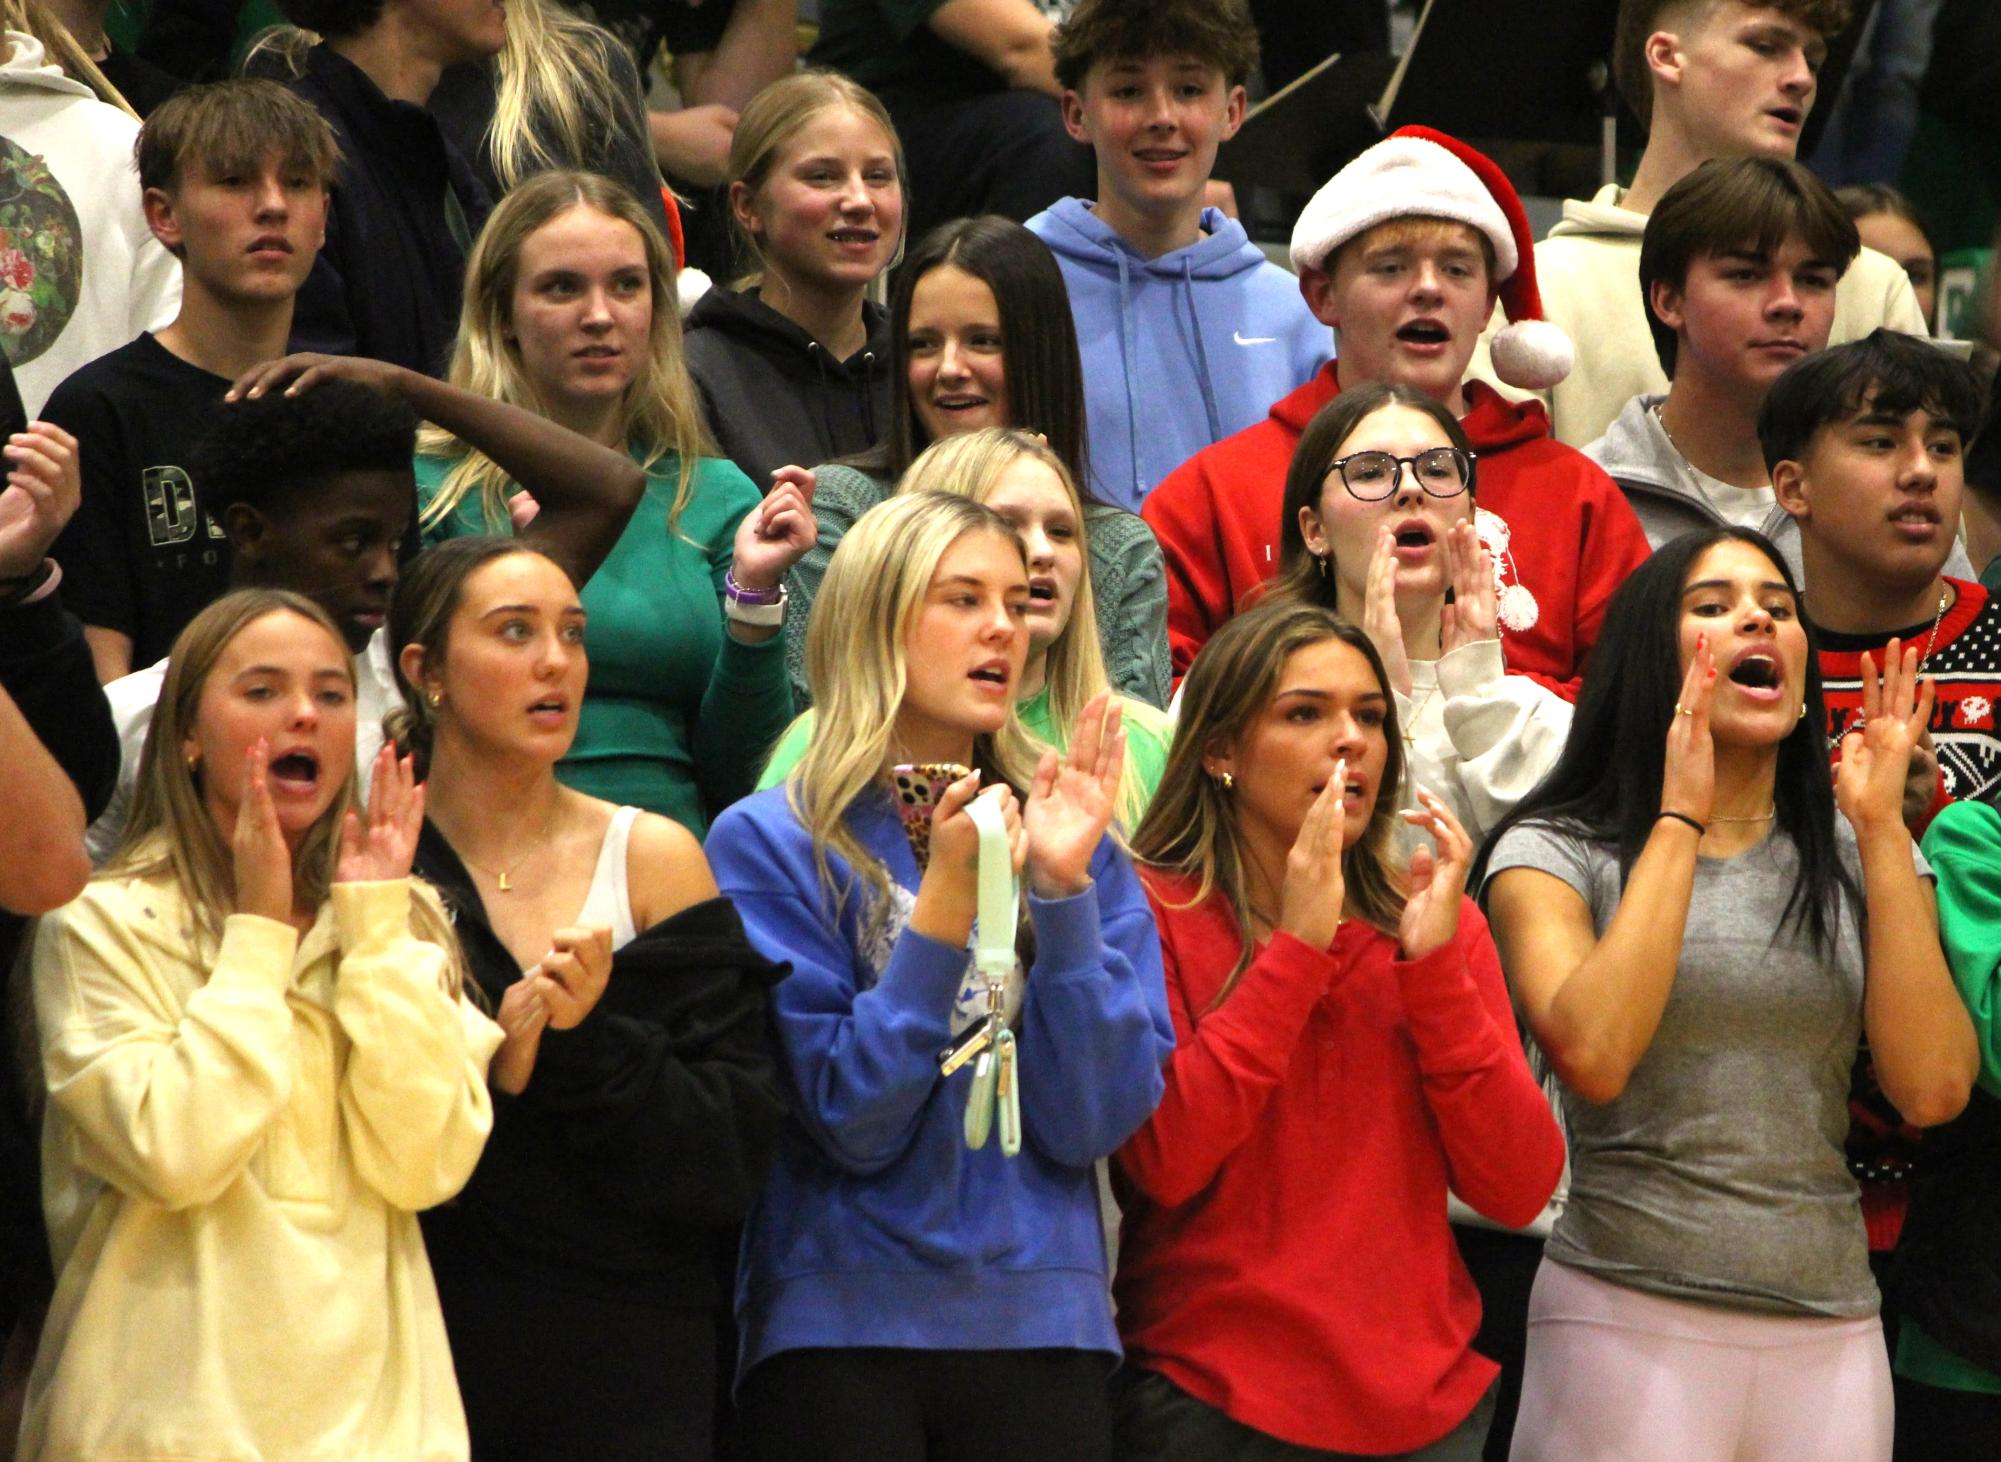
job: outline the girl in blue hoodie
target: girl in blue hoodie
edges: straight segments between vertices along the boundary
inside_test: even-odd
[[[1028,1456],[1109,1457],[1106,1379],[1118,1353],[1092,1167],[1151,1114],[1173,1040],[1153,922],[1129,860],[1108,836],[1125,750],[1116,704],[1102,698],[1084,713],[1066,756],[1033,760],[1013,706],[1026,653],[1028,581],[1020,539],[1001,517],[964,497],[919,492],[872,509],[847,536],[824,581],[807,652],[818,717],[805,757],[786,784],[736,804],[715,823],[706,851],[755,944],[793,969],[773,992],[773,1017],[794,1107],[770,1181],[748,1220],[738,1279],[740,1409],[751,1458],[979,1459]],[[979,1061],[941,1076],[941,1054],[987,1020],[988,985],[967,952],[977,904],[976,797],[998,813],[1027,896],[1016,965],[999,989],[1018,1082],[1018,1122],[1000,1102],[992,1140],[969,1147],[967,1112]],[[891,769],[900,763],[953,763],[974,769],[941,785],[929,823],[900,817]]]

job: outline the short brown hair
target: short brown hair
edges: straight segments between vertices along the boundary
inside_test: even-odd
[[[1651,73],[1644,54],[1647,38],[1661,28],[1664,19],[1676,11],[1711,11],[1729,4],[1779,11],[1817,32],[1826,41],[1843,32],[1852,18],[1851,0],[1620,0],[1612,56],[1614,80],[1622,98],[1644,128],[1651,128],[1653,95]]]
[[[1188,56],[1219,69],[1227,86],[1242,85],[1259,61],[1258,36],[1244,0],[1083,0],[1052,35],[1056,79],[1067,90],[1080,90],[1093,66],[1110,62]]]
[[[1769,256],[1797,232],[1815,256],[1844,274],[1861,249],[1858,229],[1829,189],[1805,166],[1794,161],[1760,156],[1707,161],[1669,189],[1650,215],[1643,235],[1639,265],[1639,281],[1646,318],[1664,371],[1672,379],[1676,368],[1677,335],[1654,314],[1651,290],[1658,281],[1680,290],[1685,287],[1690,264],[1697,258],[1738,250]]]
[[[310,104],[283,86],[268,80],[232,79],[187,88],[160,104],[143,124],[134,147],[141,187],[169,189],[177,185],[183,168],[193,164],[211,175],[240,168],[255,169],[273,152],[311,172],[323,186],[332,186],[339,157],[338,145],[329,124]]]

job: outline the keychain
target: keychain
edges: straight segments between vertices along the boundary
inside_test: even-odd
[[[987,1014],[941,1055],[941,1075],[949,1076],[970,1061],[974,1062],[964,1126],[967,1147],[982,1149],[995,1126],[999,1127],[1001,1152],[1009,1158],[1018,1154],[1021,1142],[1020,1096],[1021,1082],[1014,1034],[1006,1027],[1003,1006],[1006,981],[1016,967],[1015,937],[1019,894],[1005,822],[994,797],[982,796],[970,803],[967,810],[979,832],[977,930],[974,960],[987,986]]]

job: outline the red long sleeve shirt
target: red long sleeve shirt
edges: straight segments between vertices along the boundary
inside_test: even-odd
[[[1115,1292],[1127,1356],[1245,1425],[1299,1446],[1368,1454],[1406,1452],[1438,1440],[1471,1413],[1497,1369],[1469,1348],[1481,1318],[1478,1294],[1462,1265],[1446,1219],[1446,1187],[1496,1222],[1520,1226],[1538,1213],[1562,1174],[1564,1141],[1522,1053],[1490,933],[1474,903],[1463,901],[1456,940],[1420,961],[1400,960],[1394,938],[1350,920],[1323,954],[1282,933],[1263,946],[1222,1005],[1211,1007],[1238,955],[1235,917],[1220,895],[1186,909],[1193,882],[1148,874],[1177,1041],[1160,1107],[1118,1154],[1114,1173],[1125,1215]]]
[[[1510,402],[1481,382],[1469,382],[1462,424],[1475,451],[1478,507],[1505,526],[1496,555],[1504,583],[1502,643],[1508,669],[1534,675],[1573,696],[1609,597],[1650,551],[1642,528],[1614,481],[1580,452],[1553,439],[1541,404]],[[1274,404],[1268,418],[1205,449],[1179,466],[1146,499],[1141,512],[1163,549],[1169,594],[1169,641],[1174,672],[1178,680],[1211,634],[1243,606],[1247,595],[1278,572],[1284,484],[1293,452],[1312,417],[1340,392],[1331,362],[1311,380]]]

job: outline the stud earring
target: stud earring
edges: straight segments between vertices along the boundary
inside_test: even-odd
[[[1225,770],[1215,776],[1214,781],[1225,793],[1234,789],[1234,777],[1230,771]]]
[[[442,693],[435,690],[428,692],[427,699],[428,703],[434,710],[441,707],[443,699]]]

